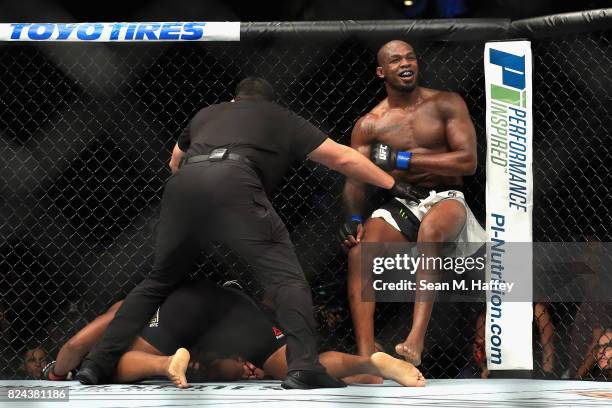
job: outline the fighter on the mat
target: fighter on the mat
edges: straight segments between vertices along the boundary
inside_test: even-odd
[[[384,81],[387,97],[356,123],[351,136],[351,146],[398,179],[421,187],[418,202],[392,199],[371,214],[364,224],[365,185],[353,179],[347,179],[344,190],[344,201],[349,220],[341,227],[340,236],[349,254],[348,292],[357,345],[358,354],[364,356],[374,354],[374,319],[375,303],[362,301],[361,262],[361,242],[484,242],[484,232],[465,202],[462,190],[462,176],[474,174],[477,162],[475,130],[464,100],[456,93],[425,88],[418,85],[419,67],[416,54],[412,46],[406,42],[395,40],[384,45],[378,50],[376,76]],[[420,301],[417,293],[411,330],[404,342],[395,347],[396,352],[415,365],[420,365],[425,336],[433,305],[432,301]],[[435,250],[429,247],[427,256],[435,256]]]
[[[225,381],[241,379],[260,379],[265,376],[281,380],[285,378],[287,373],[286,344],[284,334],[276,327],[262,306],[250,297],[238,290],[219,286],[207,281],[186,282],[172,292],[141,332],[129,350],[119,360],[113,380],[119,383],[133,382],[156,376],[165,376],[181,389],[188,386],[187,380],[194,382],[218,380]],[[320,354],[320,361],[330,374],[339,378],[353,377],[358,379],[360,374],[373,375],[393,380],[404,386],[425,386],[425,378],[411,363],[396,359],[384,353],[377,353],[368,358],[332,351]],[[67,341],[60,350],[56,360],[45,367],[43,377],[50,380],[65,380],[69,373],[80,365],[82,359],[100,338],[119,306],[118,302],[104,314],[99,316]]]

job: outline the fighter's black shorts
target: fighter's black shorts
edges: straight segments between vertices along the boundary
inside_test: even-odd
[[[186,282],[178,287],[164,302],[142,331],[140,336],[166,355],[172,355],[178,348],[183,347],[203,353],[208,357],[213,356],[219,358],[238,356],[261,368],[267,359],[277,350],[285,344],[285,336],[262,310],[254,300],[238,290],[220,287],[208,281]]]
[[[377,209],[371,214],[371,218],[382,218],[389,224],[404,235],[409,242],[416,242],[418,237],[418,233],[422,219],[433,206],[443,200],[450,199],[455,199],[462,203],[465,207],[467,212],[464,227],[457,237],[456,242],[486,242],[486,235],[484,231],[465,202],[464,194],[461,186],[439,186],[437,187],[432,187],[429,192],[429,196],[417,202],[411,202],[403,199],[393,198]]]

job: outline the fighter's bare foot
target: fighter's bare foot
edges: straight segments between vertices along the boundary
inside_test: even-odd
[[[404,357],[406,361],[418,367],[421,363],[421,356],[423,348],[423,344],[412,341],[408,338],[405,342],[397,344],[395,348],[396,353]]]
[[[426,386],[426,379],[420,371],[419,372],[417,382],[415,386],[418,387],[422,387]]]
[[[186,376],[186,372],[190,359],[190,354],[188,350],[184,348],[179,348],[174,355],[168,358],[168,364],[166,370],[166,374],[167,378],[175,384],[179,388],[187,388],[188,386]]]
[[[359,374],[346,377],[341,380],[347,384],[382,384],[384,381],[382,377],[368,374]]]
[[[395,381],[401,385],[413,387],[421,387],[426,385],[426,380],[420,371],[411,363],[393,357],[383,352],[378,352],[372,355],[370,359],[375,368],[379,371],[382,377]]]

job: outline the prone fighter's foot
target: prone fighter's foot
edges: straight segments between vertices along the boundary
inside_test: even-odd
[[[187,368],[190,360],[190,354],[188,350],[184,348],[179,348],[174,355],[168,358],[168,364],[166,370],[166,374],[167,378],[175,384],[179,388],[187,388],[188,386],[186,375]]]
[[[393,357],[383,352],[376,352],[370,358],[371,362],[384,378],[390,379],[404,386],[411,387],[421,387],[426,385],[426,380],[420,371],[411,363]]]

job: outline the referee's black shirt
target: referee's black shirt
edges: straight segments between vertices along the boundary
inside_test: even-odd
[[[215,148],[228,147],[230,151],[246,157],[255,163],[262,178],[263,186],[268,193],[273,191],[291,165],[296,161],[304,160],[306,156],[322,144],[327,136],[303,118],[289,110],[271,102],[256,100],[240,100],[235,102],[229,102],[212,105],[201,110],[195,115],[178,139],[178,147],[185,152],[187,157],[209,153]]]

